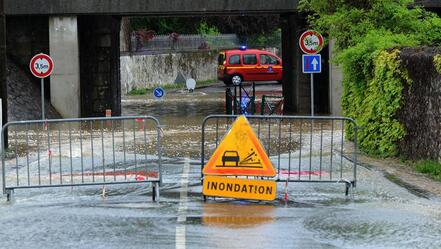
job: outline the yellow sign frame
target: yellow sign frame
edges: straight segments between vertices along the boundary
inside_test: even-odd
[[[227,134],[223,139],[202,171],[204,175],[244,176],[274,177],[276,174],[271,162],[264,149],[245,116],[242,115],[238,117]]]

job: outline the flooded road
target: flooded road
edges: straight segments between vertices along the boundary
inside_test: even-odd
[[[218,198],[202,202],[200,180],[200,128],[202,120],[206,115],[223,112],[224,90],[220,87],[199,89],[195,93],[173,92],[167,94],[165,100],[155,100],[151,96],[131,97],[123,102],[125,115],[145,114],[158,116],[164,127],[164,180],[159,204],[151,201],[151,187],[139,184],[107,187],[107,197],[101,197],[101,187],[83,187],[17,190],[13,202],[7,203],[3,198],[0,203],[0,248],[373,248],[441,248],[441,202],[437,197],[416,195],[389,180],[380,171],[359,167],[357,187],[348,199],[344,194],[344,184],[289,183],[286,189],[289,201],[285,201],[285,183],[278,183],[276,200],[272,202],[233,200]],[[262,86],[263,91],[274,89],[279,91],[280,85],[272,86]]]

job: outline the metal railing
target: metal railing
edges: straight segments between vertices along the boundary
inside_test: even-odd
[[[354,120],[345,117],[291,116],[247,116],[248,121],[261,142],[277,173],[273,180],[280,182],[309,182],[346,183],[346,194],[348,194],[348,189],[355,186],[357,178],[357,127]],[[201,156],[201,168],[203,168],[206,162],[220,143],[222,138],[228,132],[237,115],[212,115],[205,118],[202,127]],[[350,142],[344,137],[346,128],[354,132],[354,141]]]
[[[284,97],[282,96],[278,96],[262,95],[262,98],[260,108],[260,114],[263,115],[283,115],[283,111]]]
[[[138,51],[155,51],[159,50],[176,51],[198,50],[205,49],[225,49],[236,48],[240,46],[238,37],[234,34],[206,35],[187,35],[183,34],[178,36],[177,39],[173,39],[168,35],[160,35],[156,36],[149,40],[143,40],[139,37],[135,35],[131,35],[132,48]]]
[[[2,130],[2,176],[3,192],[9,199],[14,189],[100,185],[152,182],[153,200],[159,195],[159,185],[162,181],[161,162],[161,129],[159,121],[155,117],[145,116],[137,117],[117,117],[24,121],[7,123]],[[5,129],[8,129],[9,148],[4,148]]]

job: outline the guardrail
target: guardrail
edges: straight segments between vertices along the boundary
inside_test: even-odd
[[[225,49],[238,48],[240,44],[238,37],[234,34],[206,35],[189,35],[185,34],[179,35],[174,39],[169,35],[159,35],[147,40],[142,39],[142,37],[133,33],[131,37],[132,48],[136,51],[155,51],[159,50],[178,51],[196,50],[207,49]]]
[[[9,201],[14,189],[101,185],[139,183],[152,183],[152,199],[155,200],[159,195],[159,186],[162,182],[161,149],[161,130],[159,121],[155,117],[145,116],[137,117],[116,117],[46,120],[11,122],[6,124],[2,130],[2,176],[3,192]],[[8,130],[9,148],[4,148],[5,130]]]
[[[277,173],[273,179],[278,182],[304,182],[327,183],[346,183],[346,195],[350,188],[355,187],[357,179],[357,127],[354,120],[345,117],[291,116],[247,116],[248,121],[265,149]],[[206,162],[220,143],[222,138],[229,130],[237,115],[212,115],[205,118],[202,127],[201,158],[201,168],[203,168]],[[345,138],[345,130],[354,135],[354,141],[350,142]]]

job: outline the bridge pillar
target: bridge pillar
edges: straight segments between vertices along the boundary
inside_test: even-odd
[[[301,104],[301,100],[303,85],[308,84],[308,79],[302,74],[301,61],[301,57],[302,53],[298,45],[298,39],[305,26],[304,21],[295,14],[286,14],[281,16],[282,40],[283,77],[283,94],[285,99],[284,108],[285,112],[293,114],[306,113],[307,111],[307,106]]]
[[[303,53],[300,49],[298,40],[300,36],[306,29],[306,18],[297,14],[281,14],[282,42],[283,76],[283,93],[285,100],[284,111],[289,114],[310,114],[310,74],[302,74],[302,57]],[[327,47],[322,51],[322,73],[314,76],[314,107],[315,113],[324,114],[329,112],[329,86],[328,77],[329,77],[327,64],[328,62]]]
[[[112,16],[78,16],[78,21],[80,48],[81,100],[81,114],[83,117],[104,116],[105,109],[111,109],[113,115],[121,115],[121,96],[120,73],[120,37],[119,37],[121,18]]]
[[[77,118],[81,116],[81,112],[80,105],[81,101],[80,96],[80,82],[79,59],[79,46],[78,39],[77,16],[64,16],[62,17],[49,17],[49,40],[50,54],[54,61],[55,65],[53,74],[51,76],[50,93],[51,99],[51,103],[64,118]]]
[[[4,1],[0,0],[0,95],[2,108],[1,112],[2,120],[2,126],[8,122],[8,116],[7,95],[8,97],[7,90],[7,70],[6,37],[7,37],[6,30],[6,17],[4,13]],[[5,136],[5,146],[7,146],[7,136]]]

